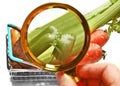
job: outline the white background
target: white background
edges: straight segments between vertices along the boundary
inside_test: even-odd
[[[0,84],[6,86],[12,86],[11,83],[9,79],[9,74],[6,65],[6,47],[5,36],[7,32],[6,31],[6,27],[8,23],[11,23],[16,25],[20,27],[21,27],[24,20],[31,11],[35,8],[41,4],[48,2],[61,2],[69,4],[75,7],[84,14],[97,7],[107,1],[108,0],[1,0],[0,3],[0,47],[1,45],[0,50]],[[114,33],[113,33],[111,37],[107,43],[103,48],[103,49],[107,51],[106,62],[110,62],[116,64],[119,68],[120,64],[119,60],[120,56],[120,34]]]

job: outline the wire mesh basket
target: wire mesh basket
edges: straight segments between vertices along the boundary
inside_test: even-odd
[[[55,73],[51,72],[44,71],[37,69],[39,70],[25,69],[10,69],[9,71],[11,78],[10,79],[13,85],[14,86],[20,86],[18,85],[23,86],[58,86],[57,81],[55,75]]]
[[[14,63],[18,63],[10,60],[12,59],[9,58],[8,52],[8,48],[7,50],[8,46],[8,38],[6,34],[6,48],[7,46],[6,51],[6,53],[7,57],[6,55],[7,60],[6,58],[7,62],[7,68],[9,71],[10,77],[10,81],[11,81],[13,86],[58,86],[57,80],[56,79],[55,72],[50,72],[39,69],[34,67],[24,68],[20,68],[18,67],[14,68],[12,64],[11,66],[11,62]]]

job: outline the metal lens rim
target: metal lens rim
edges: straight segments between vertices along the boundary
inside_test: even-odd
[[[67,4],[59,3],[46,3],[48,4],[44,4],[38,7],[31,12],[26,18],[23,24],[21,31],[21,44],[24,52],[26,56],[32,63],[41,68],[45,70],[52,71],[63,71],[63,70],[65,71],[70,70],[70,69],[75,67],[80,61],[83,58],[87,51],[89,46],[90,38],[90,33],[88,24],[85,18],[84,17],[78,10],[71,6]],[[39,61],[36,57],[31,51],[29,47],[29,45],[27,39],[27,33],[29,26],[31,22],[34,18],[37,15],[43,11],[48,9],[52,9],[53,8],[59,8],[67,10],[70,12],[72,12],[80,21],[80,23],[81,21],[84,29],[85,35],[84,47],[83,45],[82,53],[81,51],[78,56],[78,57],[68,64],[62,65],[58,65],[46,64]]]

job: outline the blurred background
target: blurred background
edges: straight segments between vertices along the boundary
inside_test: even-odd
[[[19,27],[21,27],[24,21],[24,20],[31,11],[35,8],[44,3],[51,2],[60,2],[72,5],[73,6],[79,10],[82,14],[85,14],[90,11],[101,5],[107,1],[109,0],[1,0],[0,3],[0,47],[1,45],[0,50],[0,81],[2,85],[7,86],[12,86],[11,82],[10,81],[10,77],[7,69],[6,62],[6,44],[5,37],[7,33],[7,32],[6,28],[8,23],[11,23],[17,25]],[[109,40],[103,48],[106,52],[107,53],[106,58],[105,60],[101,60],[100,62],[110,62],[114,64],[120,68],[120,64],[119,60],[120,56],[119,52],[120,50],[120,34],[113,32]],[[107,27],[102,27],[103,29]]]

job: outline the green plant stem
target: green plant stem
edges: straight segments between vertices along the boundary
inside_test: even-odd
[[[51,26],[55,26],[53,27],[57,28],[58,32],[63,32],[62,34],[70,33],[70,35],[72,31],[73,33],[71,34],[81,34],[83,33],[78,31],[80,30],[76,28],[81,28],[81,25],[75,17],[76,16],[71,15],[70,13],[66,13],[66,14],[56,19],[45,25],[41,27],[39,27],[33,31],[28,35],[29,42],[31,47],[31,49],[36,56],[37,56],[39,55],[35,53],[42,51],[35,48],[39,47],[41,44],[42,47],[46,47],[47,46],[42,43],[42,45],[41,42],[44,41],[43,39],[38,42],[37,38],[38,39],[44,34],[40,35],[40,34],[44,32],[44,31],[48,29],[45,29]],[[108,2],[99,7],[92,11],[84,15],[88,22],[90,29],[91,32],[100,27],[104,25],[117,15],[120,13],[120,0],[119,0],[114,3]],[[77,43],[74,45],[78,46],[81,41],[78,40],[81,36],[82,35],[77,35],[77,39],[75,39],[79,41],[75,42]],[[77,48],[73,50],[75,51],[76,49],[80,49],[76,47],[74,48]],[[32,46],[33,44],[36,46]],[[45,50],[48,48],[44,49]],[[79,47],[81,47],[80,45]],[[64,29],[65,28],[67,29]],[[40,45],[37,45],[38,44]]]
[[[105,10],[101,13],[96,15],[95,17],[89,20],[88,21],[90,28],[91,31],[93,31],[98,28],[104,25],[115,17],[120,13],[120,0],[117,1],[113,4],[112,4]],[[109,2],[109,4],[110,4],[110,3]]]

